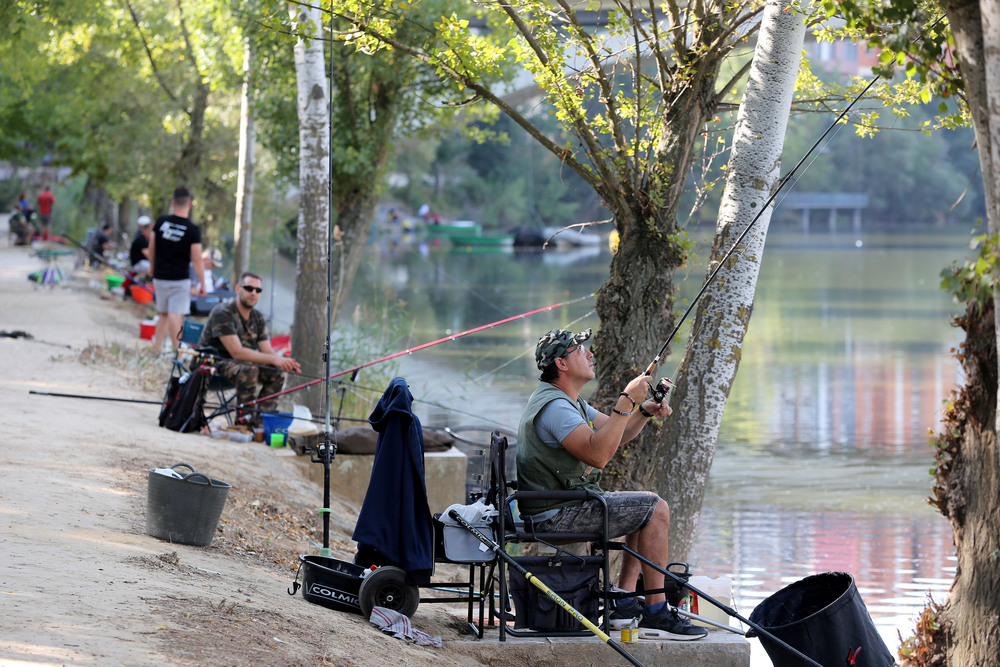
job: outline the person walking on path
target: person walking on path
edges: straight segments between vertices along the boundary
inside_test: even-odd
[[[42,192],[38,195],[37,199],[39,218],[39,230],[42,240],[46,242],[49,238],[49,234],[51,229],[51,221],[52,209],[56,200],[47,183],[43,188]]]
[[[153,280],[156,306],[159,316],[152,346],[154,353],[160,352],[164,337],[168,334],[175,353],[179,344],[179,336],[184,316],[190,312],[191,286],[189,275],[189,264],[193,265],[196,276],[201,284],[196,296],[205,296],[201,233],[200,227],[190,220],[192,198],[188,188],[180,187],[174,190],[172,202],[172,213],[156,220],[149,243],[150,270]]]

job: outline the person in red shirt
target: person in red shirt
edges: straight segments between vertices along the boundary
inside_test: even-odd
[[[40,228],[40,233],[43,240],[48,240],[51,224],[51,218],[52,208],[55,202],[55,198],[51,191],[49,186],[46,184],[37,199]]]

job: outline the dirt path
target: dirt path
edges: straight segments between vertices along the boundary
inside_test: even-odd
[[[358,615],[330,611],[287,594],[299,554],[317,553],[321,491],[306,484],[292,452],[172,432],[157,427],[158,406],[38,395],[29,391],[160,400],[167,363],[137,354],[139,322],[150,314],[135,304],[101,299],[103,274],[81,271],[58,287],[43,290],[25,278],[43,265],[29,248],[0,247],[0,331],[27,331],[35,340],[0,337],[0,400],[3,428],[0,470],[0,664],[125,665],[480,665],[447,647],[462,625],[443,605],[422,605],[413,619],[415,627],[445,639],[445,648],[416,647],[380,633]],[[145,534],[146,471],[182,461],[232,485],[217,537],[210,547],[170,545]],[[334,554],[349,560],[355,546],[349,539],[357,508],[332,501]]]

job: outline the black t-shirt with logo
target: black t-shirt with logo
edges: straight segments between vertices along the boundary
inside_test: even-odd
[[[153,232],[155,239],[154,278],[162,280],[184,280],[189,278],[190,250],[192,245],[201,243],[200,227],[187,219],[172,214],[158,218],[153,227]]]

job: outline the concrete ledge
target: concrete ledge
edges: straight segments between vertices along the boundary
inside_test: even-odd
[[[466,477],[468,462],[467,456],[455,447],[443,452],[428,452],[424,454],[425,481],[429,508],[432,514],[442,512],[453,503],[466,503]],[[337,454],[330,463],[330,483],[332,492],[358,506],[362,505],[370,482],[375,455],[345,455]],[[323,466],[310,462],[309,456],[302,456],[297,459],[303,463],[306,478],[322,487],[324,474]]]
[[[629,661],[596,637],[572,638],[521,638],[507,637],[503,643],[498,641],[498,630],[487,628],[482,640],[466,639],[448,642],[449,649],[472,657],[486,665],[506,666],[513,665],[529,665],[533,667],[606,667],[612,665],[631,665]],[[611,635],[613,640],[634,658],[649,667],[750,667],[750,643],[744,636],[721,630],[710,630],[708,636],[702,640],[684,642],[666,641],[642,641],[626,644],[619,643],[617,633]]]

